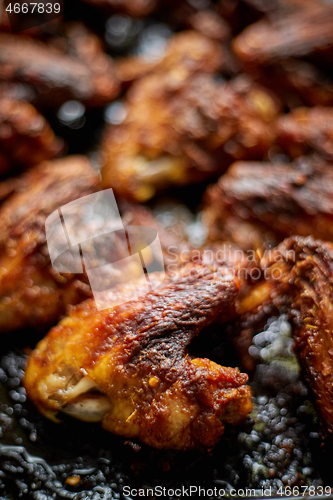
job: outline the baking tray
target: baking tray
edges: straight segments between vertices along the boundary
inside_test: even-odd
[[[333,453],[330,447],[322,448],[319,424],[306,388],[302,381],[292,349],[290,330],[285,318],[271,318],[264,333],[256,335],[254,342],[258,365],[250,380],[254,395],[254,411],[241,427],[227,429],[221,440],[212,453],[159,451],[102,431],[98,425],[86,424],[68,419],[58,426],[44,419],[27,399],[21,384],[27,353],[46,332],[24,331],[2,336],[0,362],[0,500],[32,499],[37,500],[65,499],[82,500],[130,499],[131,495],[124,494],[128,488],[146,490],[145,498],[187,498],[186,494],[180,496],[175,491],[197,486],[209,490],[224,490],[226,496],[206,494],[205,498],[224,498],[232,495],[234,489],[243,497],[242,491],[253,490],[255,498],[267,498],[262,492],[262,488],[273,491],[273,497],[288,498],[298,490],[291,490],[297,486],[304,494],[293,498],[333,498],[329,489],[325,495],[318,495],[321,487],[333,487],[331,468]],[[94,159],[94,151],[104,125],[105,110],[91,110],[85,114],[84,124],[78,128],[62,122],[51,112],[47,116],[57,135],[64,137],[69,145],[68,153],[89,153]],[[186,213],[186,221],[200,225],[195,214],[199,208],[192,200],[201,198],[205,185],[189,189],[176,190],[156,206],[151,206],[162,220],[177,220]],[[230,343],[226,342],[222,326],[204,331],[192,344],[190,353],[208,357],[223,365],[240,366],[240,361]],[[172,26],[166,26],[162,19],[149,18],[144,21],[133,21],[131,29],[121,44],[108,45],[112,56],[132,53],[138,44],[144,47],[145,33],[167,36],[174,30]],[[104,20],[81,6],[83,19],[95,30],[101,30]],[[73,0],[68,18],[77,17],[78,2]],[[148,494],[155,487],[155,495]],[[167,494],[158,494],[163,488]],[[199,498],[194,492],[191,498]]]

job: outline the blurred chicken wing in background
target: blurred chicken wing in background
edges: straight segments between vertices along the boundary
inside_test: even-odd
[[[332,224],[333,216],[332,194],[333,184],[333,174],[332,165],[324,160],[312,158],[302,158],[293,164],[244,162],[237,162],[233,164],[225,175],[221,177],[217,183],[208,189],[206,196],[206,206],[204,212],[204,220],[209,229],[209,241],[223,240],[232,241],[245,250],[260,247],[264,244],[273,245],[294,234],[306,236],[310,235],[327,240],[333,240]]]
[[[183,32],[171,41],[165,57],[152,73],[134,83],[129,92],[125,106],[126,116],[122,124],[109,126],[103,139],[101,161],[102,165],[102,182],[104,187],[111,187],[120,195],[131,200],[146,201],[158,192],[170,186],[181,186],[209,179],[224,171],[233,160],[245,158],[259,159],[264,158],[276,137],[272,124],[279,111],[279,103],[273,94],[245,77],[222,83],[217,82],[214,74],[221,63],[221,53],[216,42],[195,32]]]
[[[59,155],[63,148],[63,140],[56,138],[46,119],[29,103],[5,98],[0,98],[0,175],[11,173],[12,175],[17,168],[23,168],[36,165],[42,161],[51,159]]]
[[[47,248],[45,233],[45,220],[54,210],[71,201],[99,190],[99,177],[84,156],[70,156],[66,158],[42,163],[28,171],[21,179],[16,192],[0,207],[0,333],[21,328],[32,327],[39,329],[53,324],[65,310],[67,305],[76,303],[91,295],[91,290],[84,280],[84,276],[68,275],[64,276],[55,271],[51,264]]]

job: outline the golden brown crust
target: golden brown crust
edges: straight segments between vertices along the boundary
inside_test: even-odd
[[[95,308],[93,301],[88,301],[75,308],[72,314],[49,332],[46,338],[39,343],[28,363],[25,379],[25,386],[29,395],[43,413],[51,417],[60,410],[84,419],[88,409],[88,393],[80,394],[82,415],[78,412],[77,403],[66,390],[75,391],[71,384],[77,384],[84,375],[92,386],[98,387],[100,398],[107,396],[109,405],[100,416],[104,428],[114,433],[133,438],[137,437],[147,444],[159,448],[189,449],[214,446],[224,431],[223,421],[237,423],[245,417],[251,408],[250,390],[245,384],[247,376],[232,368],[224,368],[206,359],[195,359],[187,355],[187,349],[193,337],[219,316],[228,319],[234,312],[234,302],[238,288],[237,281],[228,267],[198,263],[187,265],[168,275],[160,287],[136,300],[98,312]],[[140,282],[131,286],[126,285],[117,290],[125,300],[131,300],[133,291],[140,286]],[[73,382],[68,382],[68,377],[72,377]],[[67,387],[63,391],[63,381]]]

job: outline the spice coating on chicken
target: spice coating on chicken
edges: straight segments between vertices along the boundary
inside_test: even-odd
[[[87,421],[100,421],[105,429],[125,437],[136,438],[153,447],[179,449],[212,448],[223,434],[224,422],[237,424],[251,411],[251,391],[245,384],[248,378],[237,369],[222,367],[207,359],[198,359],[187,355],[187,349],[194,336],[219,317],[226,320],[233,314],[238,285],[230,267],[190,263],[167,275],[160,287],[134,301],[132,297],[145,283],[129,283],[111,292],[109,298],[121,296],[128,303],[97,312],[93,301],[87,301],[73,309],[72,314],[51,330],[39,344],[28,361],[25,378],[27,393],[42,413],[53,419],[60,411]]]
[[[46,244],[45,229],[45,220],[55,210],[69,202],[99,190],[99,179],[86,158],[82,156],[73,156],[63,159],[42,163],[25,174],[20,180],[18,192],[14,194],[1,206],[0,213],[0,332],[9,331],[19,328],[28,327],[41,328],[53,324],[65,311],[66,305],[76,303],[91,295],[90,287],[74,275],[62,276],[52,268]]]
[[[102,106],[110,101],[117,95],[119,88],[118,82],[114,74],[112,59],[102,53],[102,57],[97,53],[96,58],[96,64],[87,63],[78,57],[73,57],[60,51],[49,45],[23,36],[16,36],[8,34],[0,34],[0,81],[16,84],[18,83],[26,85],[32,89],[32,101],[43,107],[56,108],[66,101],[73,99],[81,101],[88,106]]]
[[[61,140],[56,138],[46,119],[30,104],[25,102],[2,98],[0,101],[0,175],[9,172],[16,167],[26,167],[36,165],[42,161],[50,159],[57,156],[62,150],[63,144]]]
[[[228,171],[218,182],[208,190],[206,200],[205,221],[209,228],[209,236],[211,240],[230,240],[235,242],[243,249],[257,248],[266,242],[278,242],[293,234],[310,235],[327,240],[333,240],[332,223],[333,217],[332,191],[333,179],[332,168],[330,164],[322,161],[311,159],[305,159],[293,164],[282,164],[246,162],[238,162],[232,165]]]

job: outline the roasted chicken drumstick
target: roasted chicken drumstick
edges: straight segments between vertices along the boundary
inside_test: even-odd
[[[100,421],[105,429],[125,437],[136,438],[153,447],[178,449],[213,448],[224,431],[224,422],[238,424],[251,410],[251,391],[245,384],[248,378],[237,369],[222,367],[207,359],[198,359],[187,355],[187,349],[194,336],[219,317],[226,320],[233,314],[238,284],[231,267],[189,263],[168,275],[160,287],[136,300],[132,300],[133,294],[143,286],[142,282],[126,284],[110,293],[109,299],[121,295],[126,303],[98,312],[93,301],[87,301],[76,307],[70,316],[61,321],[37,346],[28,362],[25,378],[27,393],[42,413],[54,420],[60,411],[85,421]]]

